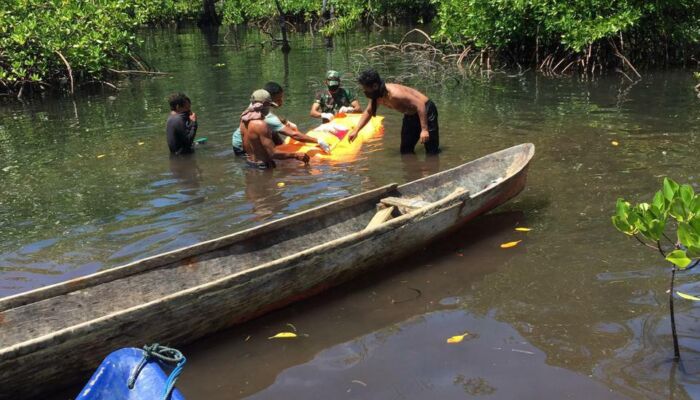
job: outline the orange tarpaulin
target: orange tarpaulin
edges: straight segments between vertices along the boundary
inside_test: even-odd
[[[383,127],[382,122],[384,117],[378,116],[372,117],[365,127],[360,131],[356,139],[350,144],[348,137],[349,132],[352,131],[359,121],[361,114],[345,114],[336,116],[331,122],[322,125],[309,131],[307,135],[319,139],[324,139],[329,145],[331,149],[331,154],[326,154],[314,143],[304,143],[288,138],[283,145],[277,146],[276,150],[286,152],[303,152],[314,158],[335,161],[352,161],[359,155],[363,142],[372,138],[383,135]]]

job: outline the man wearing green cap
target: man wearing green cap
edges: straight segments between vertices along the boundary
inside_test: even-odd
[[[272,138],[272,132],[265,120],[266,115],[270,112],[270,107],[276,107],[278,106],[272,99],[271,95],[265,89],[259,89],[252,93],[249,106],[241,115],[239,126],[243,137],[243,147],[246,153],[246,161],[248,165],[254,168],[265,169],[276,167],[274,159],[296,159],[308,165],[309,157],[307,154],[299,152],[293,153],[275,151],[275,144]]]
[[[311,108],[310,115],[315,118],[320,118],[325,122],[332,120],[335,113],[347,113],[351,112],[358,113],[362,112],[360,104],[356,97],[351,92],[344,88],[340,87],[340,73],[331,69],[326,75],[325,85],[327,86],[327,91],[318,93],[314,102]]]

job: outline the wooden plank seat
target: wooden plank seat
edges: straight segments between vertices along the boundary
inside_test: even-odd
[[[370,229],[383,223],[387,221],[393,217],[392,213],[393,214],[396,209],[393,205],[379,210],[373,217],[365,229],[366,230]]]

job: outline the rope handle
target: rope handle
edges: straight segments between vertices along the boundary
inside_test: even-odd
[[[155,344],[143,346],[144,353],[143,357],[130,376],[127,382],[128,389],[133,389],[139,374],[143,368],[152,357],[165,363],[172,364],[177,364],[168,377],[163,394],[163,399],[168,400],[175,386],[175,382],[181,373],[186,360],[184,356],[179,350],[154,343]]]

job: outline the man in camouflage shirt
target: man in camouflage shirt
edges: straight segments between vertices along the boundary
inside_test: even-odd
[[[321,118],[323,122],[327,122],[333,119],[336,113],[360,113],[362,110],[359,102],[355,95],[347,89],[340,87],[340,75],[337,71],[331,70],[327,72],[325,83],[328,89],[317,94],[314,102],[311,108],[310,115],[315,118]]]

